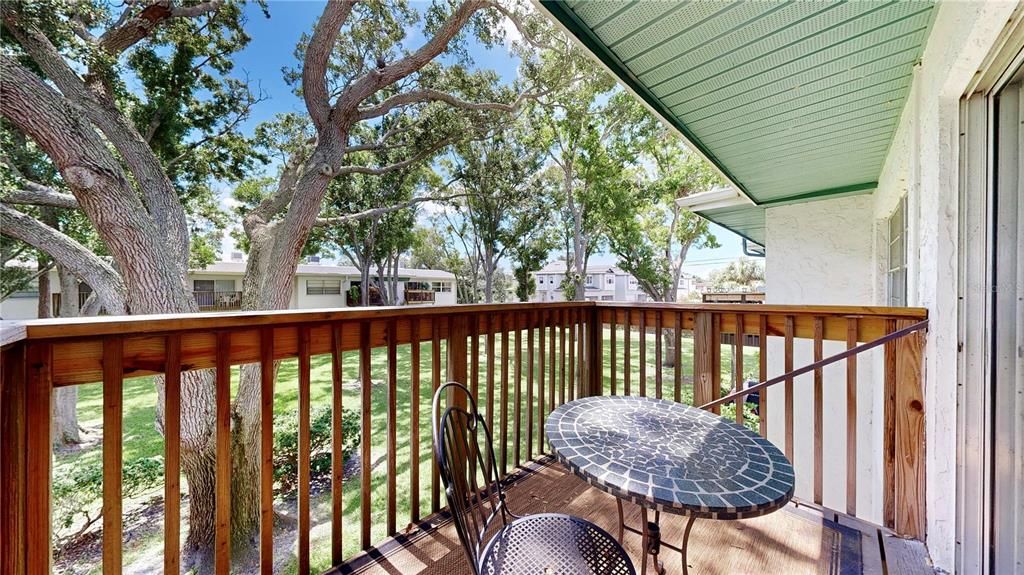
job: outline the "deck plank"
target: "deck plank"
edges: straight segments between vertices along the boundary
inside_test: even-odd
[[[779,512],[760,518],[737,521],[700,520],[695,524],[690,543],[690,573],[883,573],[882,560],[877,535],[872,539],[868,524],[844,523],[844,514],[801,504],[788,506]],[[450,519],[443,512],[426,518],[415,530],[384,541],[368,552],[358,554],[332,573],[401,574],[410,575],[470,574],[470,570]],[[510,507],[515,513],[564,512],[586,517],[612,533],[616,532],[617,517],[615,499],[569,474],[550,458],[527,462],[509,475],[507,491]],[[906,571],[894,571],[891,562],[888,573],[931,573],[922,545],[919,549],[904,540],[890,542],[895,548],[890,559]],[[686,523],[680,517],[662,515],[662,531],[665,542],[679,543]],[[661,556],[669,574],[681,574],[680,556],[666,549]],[[639,572],[640,542],[638,536],[626,534],[625,545]],[[635,505],[626,505],[626,523],[638,525],[640,512]]]

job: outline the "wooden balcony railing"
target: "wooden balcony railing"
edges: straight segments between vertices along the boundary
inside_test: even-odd
[[[182,372],[213,369],[216,394],[216,573],[227,573],[231,558],[230,494],[231,464],[231,366],[258,364],[270,375],[276,361],[297,358],[298,434],[298,572],[311,571],[310,460],[311,357],[324,355],[330,359],[334,470],[330,474],[330,566],[346,560],[345,526],[358,525],[358,548],[369,548],[377,537],[396,534],[400,522],[417,523],[424,512],[441,508],[440,486],[425,429],[433,416],[423,399],[447,379],[469,383],[493,432],[501,475],[546,450],[542,423],[552,408],[578,397],[599,394],[649,395],[702,405],[744,386],[751,372],[759,382],[794,369],[805,352],[818,361],[826,348],[851,348],[925,319],[925,310],[903,308],[640,304],[573,302],[342,310],[221,313],[199,315],[119,317],[3,323],[0,389],[0,572],[49,574],[53,559],[51,404],[56,388],[102,381],[103,523],[103,571],[120,572],[123,535],[121,489],[125,379],[160,374],[166,376],[164,564],[167,572],[178,571],[180,547],[180,386]],[[810,489],[804,497],[823,504],[826,487],[833,501],[841,500],[847,514],[876,520],[906,536],[924,537],[924,422],[921,365],[924,337],[917,332],[885,344],[880,356],[848,358],[841,378],[816,368],[811,385],[789,377],[778,391],[760,390],[756,402],[738,396],[733,404],[714,407],[779,442]],[[358,512],[342,507],[341,417],[345,364],[357,355],[361,447],[359,475],[344,485],[359,492]],[[258,545],[263,573],[273,566],[273,462],[267,452],[261,456],[261,526]],[[262,377],[261,444],[267,451],[274,431],[273,376]],[[829,430],[829,456],[837,449],[846,465],[842,475],[826,468],[825,431]],[[858,449],[858,443],[872,441],[864,425],[881,420],[879,449]],[[398,517],[398,476],[409,485],[408,517]],[[384,426],[375,427],[371,405],[385,394]],[[384,469],[373,469],[369,445],[383,445]],[[825,395],[840,407],[837,421],[825,421]],[[371,494],[383,474],[383,503]],[[858,375],[875,369],[881,367],[877,377],[864,383]],[[400,376],[398,351],[412,359]],[[881,501],[857,496],[866,490],[882,493]],[[877,398],[883,413],[869,414]],[[857,505],[860,500],[874,501],[870,510]],[[864,469],[876,469],[865,486]],[[812,437],[809,451],[797,444]],[[385,361],[372,361],[378,349]]]

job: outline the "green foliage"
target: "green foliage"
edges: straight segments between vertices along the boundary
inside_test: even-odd
[[[103,467],[101,459],[92,459],[87,463],[77,464],[55,477],[53,485],[54,518],[58,520],[57,528],[66,531],[81,522],[79,529],[68,538],[73,539],[85,532],[89,527],[102,517],[102,508],[100,503],[103,491]],[[153,456],[125,460],[122,467],[122,497],[128,499],[137,496],[162,484],[164,476],[164,466],[162,456]]]
[[[758,261],[745,258],[741,258],[732,262],[727,266],[709,274],[708,288],[713,291],[746,291],[763,285],[765,280],[763,265]]]
[[[288,412],[276,413],[274,419],[274,476],[278,494],[287,494],[297,489],[298,471],[297,461],[298,453],[298,413],[296,409]],[[330,473],[332,461],[332,410],[326,406],[318,406],[311,411],[310,419],[311,476],[315,479]],[[342,449],[343,459],[347,460],[360,445],[360,414],[352,410],[342,410],[341,432],[343,440]]]
[[[676,200],[706,190],[723,183],[720,177],[706,161],[686,149],[676,137],[663,131],[646,146],[644,158],[652,165],[648,171],[636,173],[630,186],[632,193],[620,195],[607,205],[604,212],[605,224],[603,231],[611,251],[618,256],[620,267],[634,276],[642,290],[655,301],[674,301],[682,266],[691,247],[718,247],[717,240],[711,232],[706,220],[677,205]]]

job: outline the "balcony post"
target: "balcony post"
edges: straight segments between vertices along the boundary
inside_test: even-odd
[[[0,486],[0,534],[0,574],[25,574],[26,514],[26,443],[27,438],[26,421],[26,347],[24,343],[16,343],[2,350],[2,367],[0,373]]]
[[[693,405],[703,405],[715,399],[717,394],[714,394],[715,377],[713,373],[716,368],[715,363],[714,345],[716,340],[714,332],[714,316],[709,312],[696,312],[694,319],[694,353]],[[716,405],[711,411],[719,414],[719,409]]]
[[[454,381],[468,387],[468,371],[467,366],[468,352],[467,339],[469,335],[469,327],[470,317],[461,313],[450,318],[447,346],[447,358],[446,381],[450,382]],[[449,405],[457,405],[466,408],[466,397],[461,393],[449,393],[447,400]],[[477,321],[476,315],[472,317],[473,321]]]
[[[923,540],[926,532],[925,513],[926,508],[925,489],[925,423],[922,366],[925,338],[925,333],[918,331],[894,341],[895,365],[895,412],[886,413],[887,425],[894,419],[895,436],[894,487],[895,531],[901,535]],[[914,321],[901,319],[895,322],[897,330],[910,326]]]

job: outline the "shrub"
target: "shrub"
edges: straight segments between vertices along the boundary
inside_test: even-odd
[[[290,493],[296,489],[298,477],[298,411],[295,410],[275,415],[274,420],[274,477],[280,494]],[[326,406],[319,406],[311,410],[310,421],[311,477],[314,479],[328,475],[331,469],[332,449],[332,410]],[[342,448],[343,460],[347,461],[360,444],[360,414],[351,410],[343,410],[341,428],[343,441]]]
[[[102,500],[103,468],[101,460],[93,460],[87,463],[73,463],[69,471],[56,478],[53,485],[54,517],[60,518],[59,530],[69,530],[79,519],[84,523],[74,534],[69,534],[68,539],[74,539],[80,536],[102,516],[102,505],[97,504]],[[164,467],[163,458],[159,456],[148,457],[124,461],[122,469],[122,494],[125,499],[137,496],[162,484],[164,475]]]

